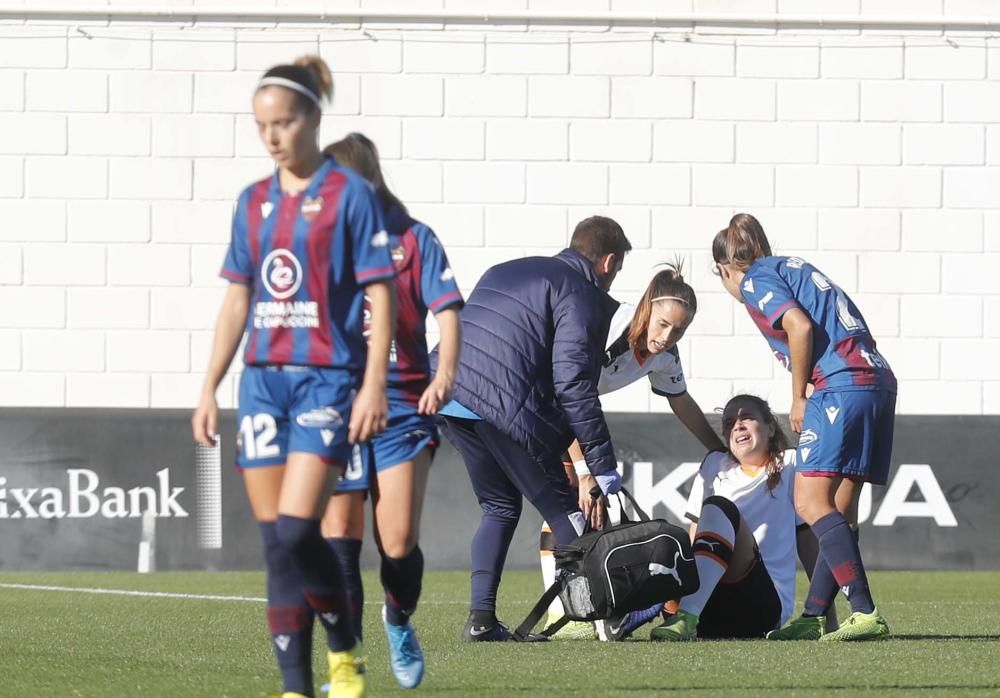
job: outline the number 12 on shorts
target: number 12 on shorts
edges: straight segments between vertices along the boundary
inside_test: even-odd
[[[273,442],[277,435],[277,425],[273,416],[266,413],[244,416],[240,424],[240,440],[246,459],[251,460],[262,458],[270,458],[280,455],[281,450],[279,445]]]

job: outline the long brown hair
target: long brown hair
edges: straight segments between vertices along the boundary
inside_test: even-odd
[[[755,260],[772,255],[770,244],[759,221],[752,214],[740,213],[733,216],[727,228],[718,232],[713,241],[713,258],[716,263],[731,264],[741,271],[745,271]]]
[[[340,140],[326,147],[323,153],[333,155],[337,161],[353,170],[371,183],[375,190],[383,209],[400,208],[404,213],[408,210],[403,203],[389,188],[382,173],[378,151],[373,141],[365,135],[358,132],[352,132]]]
[[[765,466],[768,490],[772,491],[780,483],[785,451],[789,448],[789,440],[779,424],[767,401],[757,396],[746,394],[739,394],[729,400],[723,410],[722,423],[724,439],[728,449],[731,434],[738,417],[744,408],[750,408],[762,416],[765,424],[773,427],[773,432],[768,441],[768,460]]]
[[[628,332],[628,344],[643,360],[649,356],[648,346],[646,340],[654,299],[666,300],[663,297],[682,303],[687,309],[690,321],[692,321],[697,310],[697,300],[693,288],[685,282],[683,275],[683,260],[679,259],[672,263],[664,263],[666,268],[655,275],[648,285],[635,310]]]

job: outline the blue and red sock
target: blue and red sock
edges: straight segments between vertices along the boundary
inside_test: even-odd
[[[803,616],[823,616],[828,614],[830,608],[833,604],[840,588],[833,576],[832,572],[824,557],[820,554],[817,558],[810,580],[809,592],[806,598]],[[856,528],[852,528],[852,534],[857,544],[859,540],[859,532]]]
[[[322,536],[319,519],[307,519],[281,514],[276,523],[277,538],[288,553],[298,572],[304,596],[326,630],[329,650],[337,652],[349,650],[357,644],[350,608],[347,602],[343,574],[336,556]]]
[[[392,625],[405,625],[415,610],[421,593],[424,567],[424,559],[420,546],[415,546],[408,554],[401,558],[393,558],[383,555],[380,569],[381,579],[386,596],[386,621]]]
[[[868,581],[855,534],[851,529],[845,517],[840,512],[832,512],[817,520],[811,527],[820,545],[820,556],[825,562],[836,585],[845,591],[853,612],[870,613],[874,610],[874,603],[870,593]],[[829,580],[817,563],[817,570],[821,574],[814,574],[807,597],[807,612],[811,601],[813,609],[823,603],[823,613],[814,615],[822,615],[829,606],[836,594],[836,589],[830,595]]]
[[[354,538],[342,538],[338,537],[326,539],[338,559],[344,578],[347,601],[352,613],[355,634],[359,640],[362,639],[362,627],[364,600],[364,592],[360,567],[360,558],[362,546],[362,541]]]
[[[314,615],[301,590],[301,581],[289,556],[278,540],[275,522],[260,523],[267,573],[267,619],[278,664],[282,675],[284,691],[298,693],[309,697],[313,696],[312,665],[312,636]]]

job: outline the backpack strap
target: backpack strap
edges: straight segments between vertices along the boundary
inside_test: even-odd
[[[619,501],[621,504],[621,496],[624,495],[625,499],[632,505],[633,509],[641,522],[647,522],[651,520],[647,513],[642,510],[633,496],[628,489],[622,486],[618,495],[619,497]],[[622,506],[623,518],[624,521],[624,506]]]
[[[562,581],[558,578],[544,593],[523,621],[513,633],[514,640],[521,642],[536,641],[539,635],[531,632],[534,627],[545,614],[552,601],[557,598],[562,587]],[[546,639],[569,621],[565,616],[550,627],[551,632],[544,632],[540,634]]]

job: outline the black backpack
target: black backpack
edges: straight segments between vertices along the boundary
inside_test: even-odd
[[[700,585],[687,531],[662,519],[651,519],[639,507],[630,493],[623,487],[620,491],[632,505],[639,521],[627,520],[623,506],[621,523],[596,531],[585,532],[570,544],[557,546],[554,554],[557,567],[557,577],[514,633],[515,639],[522,641],[546,639],[571,620],[584,621],[603,620],[694,593]],[[539,634],[530,632],[558,595],[566,615]]]

